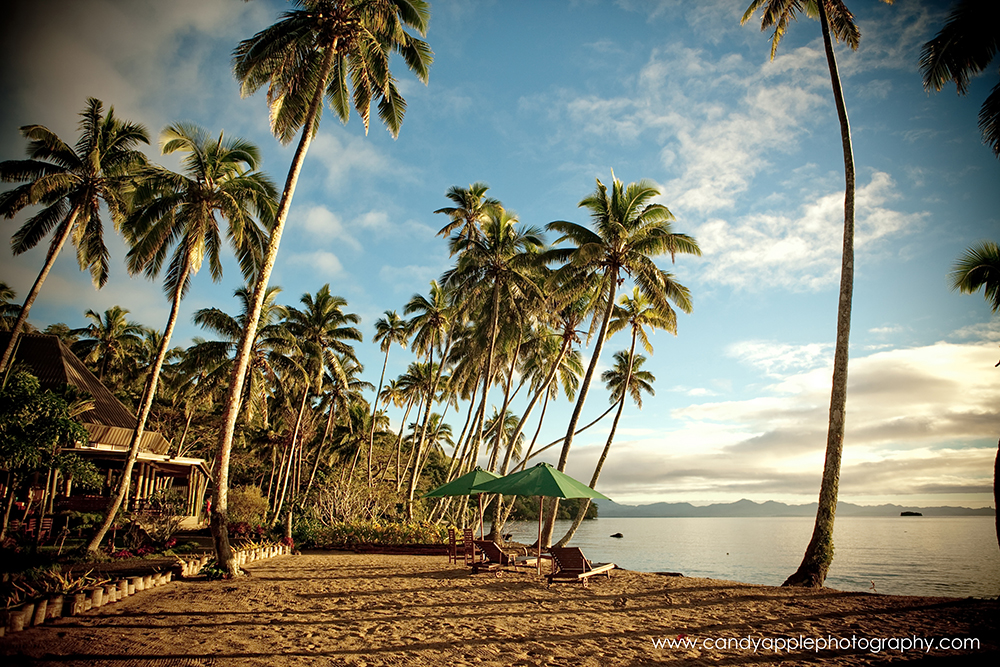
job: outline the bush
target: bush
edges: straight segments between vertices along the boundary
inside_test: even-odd
[[[255,527],[264,524],[269,509],[267,499],[262,496],[261,488],[254,486],[240,486],[230,490],[228,497],[228,517],[229,521],[236,524],[245,523]]]
[[[426,522],[416,523],[391,523],[381,524],[374,522],[357,522],[351,523],[343,522],[320,528],[316,531],[311,544],[303,545],[325,549],[350,547],[360,544],[400,545],[407,544],[444,544],[447,538],[447,527],[440,525],[436,525]]]

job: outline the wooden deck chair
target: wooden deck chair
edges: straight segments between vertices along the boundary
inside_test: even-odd
[[[475,564],[477,555],[474,542],[474,534],[472,528],[465,528],[463,531],[463,549],[465,564],[467,566],[472,566]]]
[[[553,572],[547,576],[549,586],[555,581],[581,582],[586,588],[590,577],[602,574],[610,578],[610,572],[617,566],[613,563],[592,563],[584,555],[581,549],[576,547],[552,547],[548,550],[553,559]]]
[[[498,577],[504,567],[535,566],[535,562],[533,559],[529,562],[523,558],[527,553],[527,549],[521,548],[522,553],[519,557],[504,552],[497,543],[491,540],[475,540],[475,546],[483,553],[483,560],[473,565],[474,574],[480,571],[492,571]]]
[[[448,527],[448,547],[449,563],[457,563],[458,555],[458,548],[456,536],[456,531],[454,527]]]
[[[38,538],[39,542],[44,542],[51,536],[53,523],[53,518],[45,518],[41,520]]]

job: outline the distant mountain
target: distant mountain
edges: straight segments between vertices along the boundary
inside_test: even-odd
[[[792,505],[771,501],[760,503],[744,499],[731,503],[696,506],[689,503],[658,503],[636,506],[619,504],[612,501],[596,500],[599,517],[607,518],[624,517],[773,517],[816,516],[817,503]],[[988,507],[975,509],[971,508],[946,506],[926,508],[889,504],[874,506],[865,506],[839,502],[837,516],[899,517],[901,512],[918,512],[925,516],[995,516],[995,509]]]

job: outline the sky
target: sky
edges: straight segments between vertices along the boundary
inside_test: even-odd
[[[328,110],[307,157],[271,283],[283,288],[278,301],[291,306],[326,283],[361,317],[365,342],[355,346],[368,380],[376,384],[383,357],[370,337],[384,310],[398,310],[451,265],[446,243],[439,235],[448,188],[481,181],[525,224],[543,226],[553,220],[589,221],[577,204],[601,182],[651,180],[676,218],[673,229],[696,237],[704,256],[657,260],[691,290],[694,310],[678,316],[678,335],[652,334],[655,396],[627,407],[597,489],[620,503],[757,501],[814,502],[818,493],[826,439],[842,239],[844,178],[840,136],[818,22],[804,17],[790,26],[774,60],[758,19],[740,27],[747,0],[570,0],[509,1],[434,0],[427,38],[436,56],[425,87],[396,58],[393,70],[409,107],[397,140],[374,121],[367,135],[356,114],[345,127]],[[1000,163],[980,141],[976,113],[996,80],[996,70],[974,80],[967,97],[923,91],[918,65],[920,48],[943,24],[948,2],[851,0],[862,37],[858,51],[837,45],[857,164],[856,267],[847,422],[840,486],[840,500],[863,504],[992,506],[992,468],[1000,430],[1000,322],[982,296],[951,292],[946,275],[965,248],[982,239],[1000,240]],[[231,70],[231,49],[275,21],[287,5],[279,0],[51,0],[9,3],[0,39],[0,160],[24,156],[20,125],[42,123],[72,143],[86,97],[97,97],[123,118],[143,123],[154,137],[171,122],[186,121],[256,142],[272,180],[282,183],[293,151],[272,138],[263,93],[242,100]],[[163,329],[169,306],[159,283],[126,274],[124,244],[106,221],[114,270],[100,292],[64,250],[30,314],[36,328],[55,322],[84,327],[84,312],[122,305],[138,323]],[[203,270],[193,281],[175,336],[179,345],[205,333],[190,321],[193,311],[212,305],[233,313],[241,275],[231,257],[218,284]],[[588,481],[610,428],[610,418],[575,438],[566,472]],[[46,242],[27,254],[3,257],[0,278],[24,296],[44,261]],[[571,405],[565,401],[549,410],[538,441],[545,444],[565,434]],[[582,416],[587,422],[608,407],[608,394],[596,381]],[[389,378],[402,373],[414,355],[397,347],[389,354]],[[608,341],[600,368],[630,342],[623,332]],[[4,236],[13,235],[23,217],[0,221]],[[149,156],[173,169],[178,163],[158,155],[154,140]],[[458,433],[466,415],[452,412],[447,418]]]

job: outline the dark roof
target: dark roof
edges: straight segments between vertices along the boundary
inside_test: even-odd
[[[123,428],[134,429],[136,425],[136,418],[100,381],[85,365],[57,336],[40,334],[20,334],[18,346],[14,360],[25,364],[38,379],[43,389],[57,389],[66,383],[91,395],[94,402],[94,409],[79,416],[82,422],[96,423]],[[3,331],[0,335],[0,345],[6,347],[10,334]]]
[[[14,363],[24,363],[38,379],[43,389],[58,389],[67,384],[87,393],[93,398],[94,408],[80,415],[79,420],[88,426],[92,441],[97,438],[110,444],[126,447],[137,424],[137,419],[57,336],[31,333],[19,335]],[[143,438],[142,448],[148,451],[157,451],[170,446],[159,433],[145,432]],[[0,332],[0,349],[4,349],[10,337],[10,332]]]

